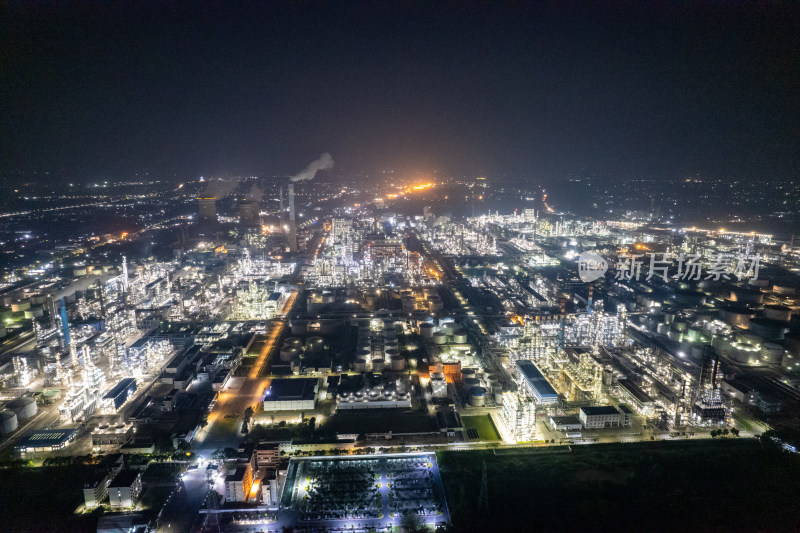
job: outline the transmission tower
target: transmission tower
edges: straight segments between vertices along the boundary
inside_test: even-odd
[[[209,489],[206,507],[206,514],[203,526],[206,531],[215,526],[216,526],[218,533],[222,532],[221,531],[219,520],[219,509],[217,493],[213,488]]]

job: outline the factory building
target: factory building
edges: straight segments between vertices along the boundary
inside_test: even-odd
[[[54,451],[62,449],[74,441],[78,431],[71,429],[52,429],[54,430],[41,429],[33,432],[18,445],[17,449],[21,454],[47,452]]]
[[[297,379],[280,378],[272,380],[269,388],[264,395],[263,402],[264,410],[268,412],[275,411],[310,410],[314,409],[319,386],[319,380],[314,378],[305,378]]]

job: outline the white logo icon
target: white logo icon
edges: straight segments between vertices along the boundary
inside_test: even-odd
[[[597,254],[592,252],[583,252],[578,258],[578,270],[579,278],[584,282],[591,282],[603,277],[608,269],[608,264],[606,260]]]

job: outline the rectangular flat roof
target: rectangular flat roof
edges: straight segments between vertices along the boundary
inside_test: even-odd
[[[138,470],[122,470],[111,482],[109,485],[109,488],[114,487],[130,487],[136,479],[142,472]]]
[[[314,400],[316,396],[316,390],[318,383],[318,379],[314,378],[301,378],[297,379],[283,378],[272,379],[271,384],[264,397],[264,401]]]
[[[23,442],[23,447],[34,447],[38,448],[56,446],[64,443],[70,440],[78,432],[73,429],[56,429],[50,430],[42,429],[31,433]]]
[[[542,399],[557,400],[558,394],[534,364],[528,360],[517,360],[516,365],[524,375],[525,379],[540,397]]]
[[[616,415],[620,414],[616,408],[612,406],[596,406],[592,407],[591,406],[587,407],[581,407],[580,410],[584,412],[586,416],[607,415]]]
[[[639,402],[646,403],[652,403],[654,400],[639,387],[635,384],[626,379],[621,379],[617,382],[635,397]]]
[[[103,396],[103,399],[112,399],[117,397],[118,395],[131,386],[131,384],[135,384],[135,378],[125,378],[121,380]]]

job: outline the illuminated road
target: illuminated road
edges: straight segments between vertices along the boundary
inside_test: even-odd
[[[252,347],[257,353],[256,359],[247,377],[236,377],[231,379],[227,388],[219,393],[217,403],[207,419],[208,425],[195,442],[195,451],[207,458],[217,449],[228,447],[237,447],[242,438],[241,428],[245,411],[249,406],[256,410],[259,401],[270,382],[269,378],[265,377],[269,359],[276,350],[279,341],[286,327],[285,313],[282,318],[272,321],[269,333],[256,339]],[[287,300],[283,311],[288,312],[294,304],[298,291],[294,291]]]

